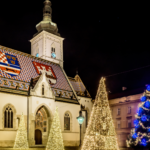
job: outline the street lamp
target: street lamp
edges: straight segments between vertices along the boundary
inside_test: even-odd
[[[82,124],[84,121],[84,117],[82,115],[82,111],[79,112],[79,117],[77,117],[78,122],[80,125],[80,147],[81,145],[81,128]]]

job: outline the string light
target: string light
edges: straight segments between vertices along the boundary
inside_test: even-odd
[[[146,96],[142,96],[141,99],[142,102],[145,102],[147,98]]]
[[[110,149],[115,150],[119,150],[115,129],[111,115],[111,113],[108,101],[106,89],[104,81],[106,80],[103,77],[100,81],[100,82],[96,98],[95,102],[93,106],[89,122],[88,121],[88,126],[85,134],[83,144],[81,149],[84,150],[99,150],[101,149],[106,150]]]
[[[150,85],[148,85],[147,88],[148,89],[144,92],[142,98],[141,96],[141,101],[142,101],[139,105],[138,111],[136,116],[135,114],[136,120],[134,120],[135,129],[133,129],[132,128],[131,133],[129,137],[126,141],[127,145],[127,147],[145,147],[150,146],[150,121],[149,123],[150,119],[150,98],[149,100],[150,94]]]
[[[29,149],[27,138],[27,132],[25,127],[24,116],[22,113],[20,124],[17,132],[17,133],[15,141],[14,148],[12,149]]]
[[[58,107],[56,107],[55,113],[52,123],[50,130],[50,132],[46,148],[46,150],[64,150],[64,147],[62,135],[61,131],[60,122],[58,110]]]

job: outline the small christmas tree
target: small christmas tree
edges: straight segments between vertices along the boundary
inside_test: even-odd
[[[148,85],[146,91],[144,92],[142,97],[141,98],[141,104],[140,102],[139,106],[136,116],[135,114],[136,119],[134,120],[134,124],[135,128],[131,130],[131,133],[128,138],[126,142],[127,142],[127,147],[135,147],[139,148],[140,146],[140,148],[145,147],[150,147],[150,85]]]
[[[61,131],[60,122],[58,111],[58,108],[56,108],[55,113],[51,127],[49,137],[46,148],[46,150],[64,150],[64,147],[62,135]]]
[[[27,138],[27,133],[24,120],[24,115],[22,114],[20,123],[17,133],[14,146],[14,149],[29,149]]]
[[[82,150],[119,150],[114,126],[108,101],[106,89],[104,81],[106,80],[103,77],[100,81],[100,82],[96,98],[93,107],[88,125],[84,139],[83,143]]]

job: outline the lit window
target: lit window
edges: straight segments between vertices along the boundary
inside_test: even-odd
[[[128,120],[127,124],[128,123],[127,125],[129,129],[130,127],[131,129],[132,124],[131,126],[131,120]]]
[[[55,59],[56,59],[55,44],[53,43],[51,46],[51,57]]]
[[[128,114],[131,114],[131,107],[128,107]]]
[[[67,113],[65,113],[64,120],[64,130],[70,130],[70,115]]]
[[[121,109],[119,107],[117,110],[117,115],[120,115],[121,113]]]
[[[121,124],[120,121],[117,121],[117,128],[120,129],[121,128]]]
[[[13,128],[13,111],[12,110],[9,106],[5,109],[4,114],[4,120],[5,118],[4,123],[4,128]]]

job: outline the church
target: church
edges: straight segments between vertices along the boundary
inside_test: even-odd
[[[13,147],[15,140],[16,135],[19,125],[20,119],[23,112],[28,137],[29,147],[45,147],[47,142],[50,129],[53,118],[54,112],[56,107],[58,107],[59,114],[62,133],[64,144],[65,147],[70,146],[79,146],[80,140],[80,131],[79,124],[77,120],[80,110],[85,118],[82,127],[82,140],[84,135],[90,115],[92,108],[92,99],[89,93],[81,79],[78,74],[72,78],[67,76],[63,68],[63,39],[58,32],[57,24],[52,21],[52,14],[51,3],[49,0],[45,0],[44,4],[43,15],[43,19],[40,23],[36,25],[37,32],[30,41],[31,43],[31,54],[24,53],[10,48],[5,47],[0,45],[0,147]]]

